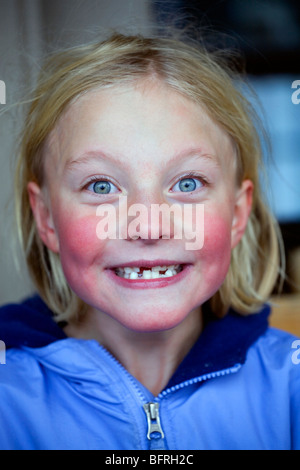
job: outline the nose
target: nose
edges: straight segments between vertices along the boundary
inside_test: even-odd
[[[121,216],[120,220],[122,227],[122,231],[126,240],[130,241],[140,239],[146,244],[153,244],[162,239],[170,239],[174,237],[174,211],[170,205],[165,201],[163,197],[154,197],[150,198],[143,198],[142,202],[127,201],[123,200],[123,207],[120,206],[120,212]]]

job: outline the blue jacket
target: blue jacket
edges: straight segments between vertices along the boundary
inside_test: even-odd
[[[121,450],[156,449],[185,450],[206,449],[274,449],[300,449],[300,366],[296,348],[298,343],[292,335],[268,327],[269,306],[258,314],[242,317],[231,311],[222,319],[207,318],[207,323],[199,339],[162,392],[156,398],[125,370],[120,363],[95,341],[67,338],[60,326],[53,321],[51,313],[37,297],[18,305],[8,305],[0,309],[0,339],[6,343],[6,364],[0,364],[0,449],[28,450],[91,449]]]

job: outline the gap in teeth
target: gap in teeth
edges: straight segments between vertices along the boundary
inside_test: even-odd
[[[141,267],[132,267],[116,268],[115,272],[119,276],[128,279],[153,279],[167,277],[171,277],[179,273],[182,269],[182,265],[171,265],[169,266],[155,266],[151,268]]]

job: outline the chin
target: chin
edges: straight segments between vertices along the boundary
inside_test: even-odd
[[[147,309],[142,309],[135,312],[129,312],[126,314],[123,310],[122,315],[114,318],[126,328],[133,331],[140,332],[140,333],[166,331],[174,328],[180,325],[189,315],[189,309],[184,309],[180,310],[176,309],[167,309],[152,306],[151,310]]]

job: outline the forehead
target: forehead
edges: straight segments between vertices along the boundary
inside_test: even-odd
[[[219,164],[233,157],[233,146],[230,138],[225,131],[212,120],[201,106],[161,82],[151,82],[150,80],[130,85],[115,86],[107,89],[91,91],[76,99],[67,109],[50,135],[47,143],[46,168],[47,173],[47,166],[62,171],[66,164],[80,156],[100,149],[108,155],[113,155],[120,163],[134,161],[145,166],[153,166],[159,155],[159,161],[162,166],[172,160],[187,148],[201,148],[202,153],[214,156]]]

